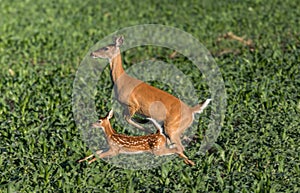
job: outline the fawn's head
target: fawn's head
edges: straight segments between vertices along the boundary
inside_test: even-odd
[[[120,49],[119,47],[123,44],[123,40],[124,40],[123,36],[121,36],[116,38],[115,37],[114,43],[107,46],[101,48],[95,51],[90,54],[91,57],[96,58],[110,59],[110,60],[116,56],[120,53]]]
[[[110,125],[110,119],[112,118],[113,114],[113,110],[109,110],[111,111],[103,118],[100,118],[97,122],[92,125],[94,128],[100,128],[104,129],[106,126]]]

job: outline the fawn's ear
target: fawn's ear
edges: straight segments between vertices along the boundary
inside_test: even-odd
[[[121,37],[116,37],[115,40],[115,45],[118,47],[122,45],[124,40],[123,36],[119,36]]]
[[[107,117],[109,119],[111,119],[113,116],[113,109],[111,109],[108,114]]]

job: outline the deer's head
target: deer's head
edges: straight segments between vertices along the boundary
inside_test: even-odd
[[[110,120],[113,116],[113,110],[109,110],[111,111],[103,118],[100,118],[97,122],[92,125],[94,128],[100,128],[104,129],[108,126],[110,125]]]
[[[110,60],[116,56],[120,53],[120,49],[119,47],[123,44],[123,40],[124,40],[123,36],[122,36],[115,38],[114,43],[101,48],[91,53],[90,56],[93,58],[99,58],[108,59]]]

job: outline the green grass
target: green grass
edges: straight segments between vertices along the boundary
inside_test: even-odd
[[[51,1],[5,1],[0,2],[0,79],[0,192],[300,192],[300,91],[300,5],[295,1],[267,1],[263,0],[249,1],[185,1],[179,2],[162,0],[152,3],[145,1],[71,1],[67,0]],[[195,155],[200,145],[200,140],[190,146],[187,152],[190,158],[196,162],[196,167],[187,167],[180,159],[176,158],[152,170],[128,170],[116,167],[101,160],[91,165],[75,163],[77,160],[90,153],[87,145],[83,140],[73,118],[72,107],[72,90],[76,72],[84,56],[95,43],[115,31],[129,26],[148,23],[162,24],[175,27],[190,33],[205,45],[214,55],[225,82],[228,103],[226,111],[225,121],[215,146],[205,155]],[[167,59],[166,54],[172,54],[171,49],[158,52],[154,49],[143,48],[139,51],[132,50],[124,53],[125,68],[129,68],[132,63],[154,56],[173,63],[193,80],[201,99],[200,93],[207,94],[205,83],[196,82],[200,77],[182,64],[186,58]],[[230,31],[253,41],[255,45],[253,50],[239,42],[227,39],[218,41],[218,37]],[[98,92],[97,109],[98,114],[104,115],[111,107],[107,96]],[[97,86],[108,94],[112,87],[107,67]],[[201,116],[204,125],[208,124],[208,111]],[[229,50],[229,54],[219,54]],[[204,129],[200,125],[199,133]]]

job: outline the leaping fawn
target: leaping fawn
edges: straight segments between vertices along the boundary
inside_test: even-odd
[[[120,51],[120,47],[123,43],[123,38],[122,36],[115,39],[114,43],[99,49],[91,53],[90,56],[94,58],[103,58],[109,60],[112,79],[114,83],[114,88],[117,99],[125,108],[124,114],[127,121],[129,123],[140,129],[145,129],[130,118],[136,113],[152,118],[158,121],[162,121],[164,126],[164,130],[170,139],[176,146],[179,152],[183,154],[184,148],[181,142],[180,137],[184,130],[188,128],[193,122],[195,113],[200,113],[207,107],[211,100],[212,99],[207,99],[204,103],[191,107],[187,105],[179,99],[172,95],[155,87],[149,85],[142,81],[129,76],[124,70],[122,66],[122,60]]]
[[[194,162],[190,160],[181,152],[176,149],[178,148],[168,148],[166,143],[167,141],[166,137],[163,133],[162,129],[158,123],[154,119],[148,118],[154,125],[158,129],[158,133],[148,135],[140,136],[129,136],[117,133],[112,127],[110,123],[110,119],[111,119],[113,115],[113,111],[111,110],[106,117],[102,118],[96,123],[93,124],[93,127],[102,128],[106,135],[106,138],[109,146],[109,150],[104,153],[101,149],[95,153],[101,158],[113,156],[123,153],[124,154],[133,154],[147,152],[153,153],[153,154],[158,156],[161,155],[167,155],[176,153],[177,154],[184,159],[185,163],[190,165],[194,165]],[[93,153],[92,155],[85,157],[77,162],[81,162],[87,160],[93,157],[95,157],[87,162],[90,163],[95,162],[96,158]]]

